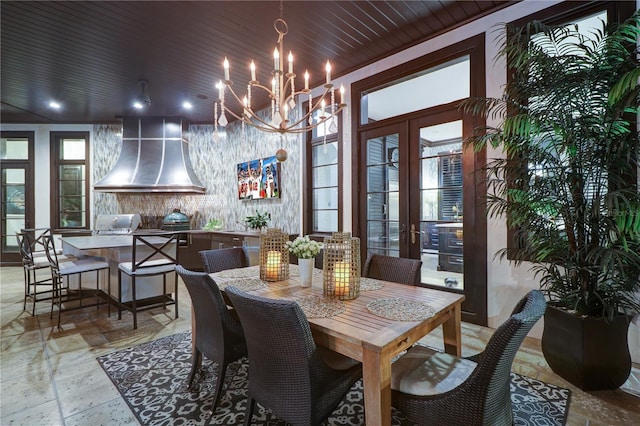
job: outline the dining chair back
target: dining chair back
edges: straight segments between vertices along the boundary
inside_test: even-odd
[[[41,236],[45,255],[48,259],[52,278],[52,299],[50,318],[52,318],[54,305],[58,307],[58,312],[57,327],[60,328],[61,318],[62,311],[65,311],[92,306],[99,308],[101,298],[104,297],[110,313],[110,284],[109,263],[102,258],[98,257],[89,257],[61,262],[54,243],[54,236],[50,233],[46,233]],[[95,297],[96,301],[94,304],[86,305],[82,305],[82,299],[86,297],[85,293],[86,289],[83,286],[83,274],[95,273],[95,289],[90,291],[89,297]],[[102,271],[106,271],[107,281],[107,293],[100,290],[100,277]],[[76,276],[78,281],[77,288],[71,289],[70,280],[72,276]],[[77,301],[78,305],[71,307],[65,307],[64,304],[73,300]],[[70,297],[75,294],[75,298]]]
[[[157,232],[153,233],[139,233],[133,234],[131,252],[131,261],[118,263],[118,319],[122,319],[122,309],[132,312],[133,320],[133,328],[137,330],[137,313],[143,310],[155,308],[161,306],[165,309],[167,305],[174,305],[175,318],[178,318],[178,277],[175,271],[175,267],[178,263],[180,232]],[[162,294],[152,302],[140,304],[137,295],[137,279],[153,277],[162,275]],[[131,294],[123,295],[123,289],[122,280],[123,274],[130,278],[130,284]],[[173,288],[167,287],[167,275],[174,275],[174,283]],[[128,298],[132,300],[123,300]]]
[[[294,425],[318,425],[332,413],[352,386],[362,375],[361,363],[315,345],[308,322],[301,308],[295,301],[269,299],[247,293],[229,285],[225,290],[238,314],[246,336],[249,361],[249,389],[245,425],[250,425],[256,402],[269,410],[280,419]]]
[[[219,400],[228,365],[233,362],[247,355],[246,344],[242,327],[238,319],[229,310],[216,283],[207,273],[190,271],[178,264],[176,271],[183,281],[191,297],[194,318],[192,364],[187,383],[188,388],[192,389],[194,379],[197,372],[201,367],[203,355],[215,363],[217,370],[216,374],[217,380],[214,393],[212,411],[214,411]]]
[[[205,250],[200,252],[204,266],[205,272],[210,273],[220,272],[220,271],[250,266],[250,260],[246,249],[242,247],[235,247],[233,248],[228,248]]]
[[[411,421],[424,425],[462,424],[467,425],[509,425],[513,424],[510,388],[510,376],[512,363],[519,348],[527,334],[544,313],[546,308],[546,302],[540,290],[532,290],[518,302],[508,320],[498,327],[488,342],[483,352],[468,358],[459,358],[421,346],[415,345],[392,365],[392,405],[408,417]]]
[[[363,269],[362,276],[365,277],[405,284],[416,285],[420,285],[420,269],[422,265],[421,260],[388,256],[377,254],[369,254],[365,262]]]

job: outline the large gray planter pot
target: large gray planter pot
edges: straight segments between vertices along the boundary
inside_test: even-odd
[[[544,329],[542,339],[542,351],[547,362],[553,371],[560,376],[581,389],[586,391],[616,389],[622,385],[628,378],[632,366],[628,343],[628,328],[630,321],[630,317],[621,315],[608,322],[601,318],[579,317],[559,308],[549,305],[546,310],[544,317]]]

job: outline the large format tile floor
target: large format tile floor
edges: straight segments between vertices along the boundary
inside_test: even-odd
[[[22,268],[4,266],[0,271],[1,356],[0,361],[0,425],[133,425],[138,424],[128,407],[96,361],[99,355],[190,329],[190,301],[184,285],[180,286],[180,318],[175,320],[173,308],[149,310],[139,314],[139,328],[133,331],[130,313],[123,313],[123,319],[119,321],[114,311],[108,319],[106,307],[82,309],[65,313],[62,318],[62,329],[57,329],[54,320],[49,320],[49,302],[40,302],[35,316],[22,310],[23,290]],[[568,421],[568,425],[640,425],[640,398],[622,390],[585,393],[569,384],[550,371],[541,353],[539,340],[528,338],[520,350],[512,369],[516,372],[571,389],[572,393]],[[463,355],[473,354],[482,348],[493,330],[469,324],[463,324]],[[443,346],[437,331],[423,339],[430,346]],[[640,369],[635,366],[630,382],[636,389],[640,389]]]

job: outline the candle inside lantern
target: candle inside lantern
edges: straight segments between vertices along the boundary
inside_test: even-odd
[[[334,273],[335,283],[334,294],[339,297],[342,297],[349,294],[350,276],[350,264],[346,262],[339,262],[334,265]]]
[[[279,275],[279,271],[281,260],[281,253],[277,251],[267,251],[266,275],[266,279],[277,279]]]

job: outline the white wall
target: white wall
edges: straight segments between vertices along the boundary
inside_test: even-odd
[[[349,106],[358,101],[351,96],[351,84],[358,81],[438,50],[481,33],[486,32],[486,95],[490,97],[500,97],[506,80],[506,67],[503,61],[495,61],[498,48],[496,40],[504,23],[512,21],[560,3],[562,1],[552,1],[526,0],[491,15],[482,18],[445,34],[412,47],[353,72],[336,79],[333,83],[338,87],[342,84],[347,90],[345,95]],[[488,324],[495,328],[507,318],[518,299],[528,291],[539,287],[526,265],[517,268],[505,263],[499,263],[493,259],[494,253],[507,245],[507,229],[505,220],[491,219],[488,223],[487,271],[488,295]],[[352,174],[352,162],[356,160],[351,158],[352,132],[350,119],[345,119],[343,129],[343,175],[347,181]],[[352,186],[346,181],[342,195],[343,215],[343,227],[345,231],[351,231],[352,217]],[[629,344],[634,362],[640,363],[640,320],[636,319],[636,324],[631,324],[629,332]],[[544,321],[540,321],[529,334],[534,337],[541,337]],[[502,157],[503,153],[489,150],[486,158]],[[318,89],[313,95],[320,94]],[[496,123],[487,122],[491,125]]]

